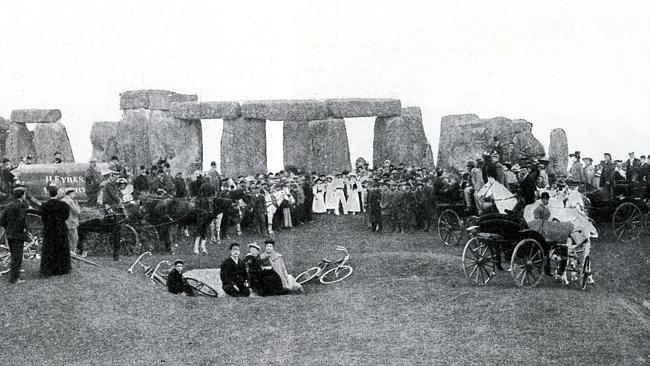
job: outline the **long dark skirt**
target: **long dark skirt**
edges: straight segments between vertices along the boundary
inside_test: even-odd
[[[68,274],[71,270],[71,261],[67,227],[65,222],[69,213],[69,208],[66,203],[56,200],[51,200],[43,205],[42,219],[43,221],[43,239],[40,271],[44,276]]]

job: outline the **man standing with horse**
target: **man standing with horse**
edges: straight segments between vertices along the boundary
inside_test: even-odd
[[[11,256],[9,283],[20,283],[25,281],[19,278],[20,270],[23,257],[23,248],[24,242],[28,239],[27,235],[26,212],[28,205],[25,199],[26,188],[22,186],[18,186],[13,189],[12,193],[15,200],[6,208],[0,219],[0,225],[5,229],[5,233]]]

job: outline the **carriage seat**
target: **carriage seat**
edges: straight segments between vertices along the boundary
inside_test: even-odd
[[[505,239],[506,238],[502,235],[494,233],[485,232],[481,232],[477,234],[478,238],[482,240],[494,242],[497,241],[501,241]]]

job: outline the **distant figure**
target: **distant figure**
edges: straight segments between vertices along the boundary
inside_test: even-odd
[[[85,171],[85,190],[87,197],[87,203],[89,206],[93,206],[97,205],[97,198],[99,194],[100,190],[100,185],[102,181],[102,177],[101,173],[97,169],[97,165],[95,160],[90,160],[90,164],[89,168]]]
[[[147,176],[146,166],[142,165],[139,168],[139,175],[134,178],[132,183],[134,191],[134,195],[138,197],[141,193],[145,193],[149,192],[149,184]]]
[[[625,177],[627,181],[639,182],[639,178],[641,170],[641,161],[635,158],[635,153],[630,151],[629,155],[629,159],[625,163]]]
[[[58,164],[63,162],[61,157],[61,153],[57,151],[57,152],[54,153],[54,158],[52,162],[53,163]]]
[[[70,212],[70,207],[65,203],[56,198],[59,190],[54,186],[48,186],[48,192],[51,199],[42,205],[43,239],[42,252],[40,270],[41,274],[45,276],[68,274],[71,270],[70,248],[68,241],[68,231],[66,223]]]

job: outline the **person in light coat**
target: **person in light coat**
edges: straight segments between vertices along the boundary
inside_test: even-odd
[[[346,188],[348,193],[347,206],[347,210],[354,215],[357,213],[362,212],[361,203],[362,200],[361,195],[361,184],[357,180],[355,174],[350,174],[350,179],[346,183]]]
[[[322,179],[318,178],[316,182],[312,188],[313,196],[314,196],[312,204],[312,211],[315,213],[326,213],[326,208],[325,199],[326,185]]]

